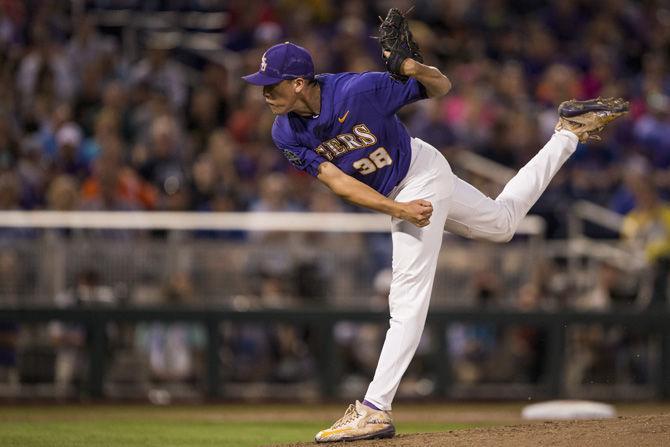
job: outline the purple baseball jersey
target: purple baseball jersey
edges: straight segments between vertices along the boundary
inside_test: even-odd
[[[407,104],[427,97],[425,88],[412,77],[405,83],[393,80],[387,72],[366,72],[359,73],[322,74],[315,78],[321,86],[321,113],[314,117],[303,117],[291,112],[276,118],[272,130],[272,138],[277,146],[294,166],[314,176],[318,175],[318,165],[329,160],[347,174],[370,186],[385,196],[406,176],[411,158],[410,135],[395,114],[398,109]]]

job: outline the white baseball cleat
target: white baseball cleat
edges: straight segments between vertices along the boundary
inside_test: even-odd
[[[342,418],[337,421],[329,428],[321,431],[316,434],[315,439],[316,443],[345,441],[351,441],[369,439],[390,438],[395,435],[395,429],[390,412],[380,410],[376,410],[356,401],[355,404],[350,405]]]

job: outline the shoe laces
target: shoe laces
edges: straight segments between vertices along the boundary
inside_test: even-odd
[[[350,404],[345,413],[344,416],[337,421],[333,424],[332,428],[338,428],[345,425],[349,423],[355,419],[360,416],[356,409],[355,405]]]

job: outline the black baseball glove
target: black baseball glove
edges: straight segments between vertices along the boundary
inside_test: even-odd
[[[403,62],[406,58],[411,58],[419,62],[423,62],[423,58],[410,30],[406,16],[398,8],[391,8],[380,26],[380,42],[382,49],[382,56],[387,70],[391,73],[392,77],[403,82],[407,81],[408,77],[401,74],[400,69]],[[390,52],[386,56],[384,52]]]

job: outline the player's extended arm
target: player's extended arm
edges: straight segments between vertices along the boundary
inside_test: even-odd
[[[357,205],[390,215],[390,216],[405,220],[419,227],[423,227],[429,224],[433,209],[431,203],[425,200],[414,200],[410,202],[397,202],[384,196],[369,186],[346,174],[333,164],[329,162],[319,164],[319,172],[317,178],[336,194],[346,200]]]
[[[401,65],[401,72],[403,75],[413,77],[425,87],[428,98],[434,98],[444,96],[450,91],[452,85],[449,79],[436,67],[426,65],[411,58],[406,58]]]
[[[452,85],[450,79],[437,68],[433,66],[429,66],[422,63],[411,58],[405,58],[400,67],[400,74],[407,76],[413,77],[425,87],[428,98],[436,98],[446,95],[451,89]],[[383,55],[388,56],[390,53],[386,50]]]

